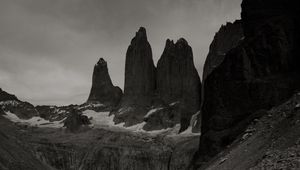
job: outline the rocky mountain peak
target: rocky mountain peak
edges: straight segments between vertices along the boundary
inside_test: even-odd
[[[107,63],[103,58],[100,58],[96,65],[95,64],[93,73],[92,82],[92,86],[90,94],[88,100],[88,102],[99,102],[107,106],[113,106],[117,104],[120,100],[122,95],[122,91],[119,87],[115,87],[112,83],[108,70]]]
[[[107,62],[102,58],[100,58],[96,65],[97,66],[107,66]]]
[[[143,42],[147,42],[147,36],[146,29],[144,27],[140,27],[138,31],[136,33],[134,38],[132,39],[131,44],[141,43]]]
[[[176,45],[179,49],[180,48],[189,47],[189,45],[187,41],[183,38],[179,38],[181,39],[177,40]]]
[[[186,121],[183,123],[181,122],[182,127],[186,127],[192,115],[196,113],[199,108],[200,104],[200,91],[201,85],[200,78],[196,69],[194,65],[192,48],[188,44],[188,43],[184,38],[180,38],[175,44],[169,38],[166,42],[166,45],[163,53],[157,64],[157,91],[158,95],[162,98],[164,102],[169,104],[175,102],[179,102],[182,110],[178,113],[181,121]]]
[[[150,45],[147,40],[146,29],[143,27],[141,27],[132,40],[130,46],[129,46],[126,54],[125,75],[125,79],[124,96],[139,96],[150,95],[154,93],[155,87],[155,68],[152,56],[152,50]]]
[[[0,101],[3,101],[14,100],[18,101],[17,97],[14,95],[8,93],[4,91],[0,88]]]

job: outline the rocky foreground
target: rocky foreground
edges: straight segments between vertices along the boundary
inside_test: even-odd
[[[47,128],[33,127],[21,125],[17,125],[9,121],[1,116],[0,121],[0,168],[4,170],[21,170],[59,169],[63,170],[92,169],[106,170],[109,169],[145,169],[151,170],[186,169],[197,149],[197,144],[199,141],[199,136],[182,136],[158,134],[152,135],[141,133],[117,130],[83,128],[76,133],[69,133],[63,128],[58,129],[52,128]]]

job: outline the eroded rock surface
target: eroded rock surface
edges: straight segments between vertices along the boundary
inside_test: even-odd
[[[79,130],[83,125],[89,125],[90,123],[90,122],[87,116],[81,114],[79,110],[73,109],[69,112],[68,116],[64,122],[64,127],[65,127],[71,132],[75,132]]]
[[[102,104],[106,106],[116,106],[119,102],[121,99],[122,95],[122,91],[119,87],[113,86],[111,79],[108,72],[107,62],[102,58],[100,58],[100,59],[94,67],[92,83],[92,86],[89,97],[87,101],[89,103],[98,103]]]
[[[244,0],[242,6],[242,23],[245,34],[245,39],[234,48],[227,52],[223,61],[206,79],[204,83],[204,98],[202,110],[202,134],[200,144],[200,156],[205,160],[221,151],[237,137],[245,128],[248,124],[251,117],[254,112],[260,109],[267,109],[282,102],[292,95],[295,89],[299,88],[299,82],[298,73],[299,57],[296,48],[299,43],[299,34],[294,30],[298,29],[298,21],[295,17],[296,10],[293,5],[294,1],[288,2],[282,0],[270,1],[258,1]]]
[[[38,114],[38,113],[34,106],[31,104],[27,102],[20,101],[16,96],[8,93],[4,91],[0,88],[0,107],[1,107],[3,111],[14,113],[19,117],[21,118],[28,119],[34,116],[37,116]]]
[[[153,99],[155,92],[155,72],[156,70],[153,62],[152,53],[151,47],[148,41],[145,28],[141,27],[138,31],[135,36],[131,41],[131,43],[127,50],[126,56],[125,71],[125,77],[124,94],[119,107],[112,113],[115,114],[115,122],[118,123],[125,122],[125,126],[130,126],[142,122],[145,115],[150,108],[154,99]]]

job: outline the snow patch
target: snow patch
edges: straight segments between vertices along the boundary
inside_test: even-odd
[[[143,117],[146,118],[147,118],[151,115],[158,111],[164,109],[162,108],[155,108],[153,109],[152,109],[149,111],[148,112],[146,115],[146,116]]]
[[[130,111],[133,109],[130,107],[126,107],[128,108],[120,108],[118,111],[119,116],[120,115]]]
[[[85,110],[84,112],[83,110],[83,115],[87,116],[87,117],[92,120],[90,120],[92,124],[99,126],[115,126],[115,124],[113,120],[114,119],[114,115],[109,116],[109,112],[97,112],[93,110]]]
[[[173,106],[180,103],[181,102],[178,101],[174,102],[170,104],[169,105],[169,106]]]
[[[4,112],[7,114],[2,116],[8,119],[13,122],[17,123],[26,124],[30,126],[43,127],[59,128],[63,127],[63,122],[65,119],[59,121],[55,121],[51,122],[40,117],[38,117],[36,116],[26,120],[25,119],[21,119],[16,115],[8,111],[9,112]]]
[[[5,105],[3,106],[11,105],[9,106],[13,105],[11,106],[16,106],[20,104],[21,103],[15,100],[8,100],[6,101],[2,101],[1,100],[0,105]]]

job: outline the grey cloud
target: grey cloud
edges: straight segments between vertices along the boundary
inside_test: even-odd
[[[202,68],[210,44],[219,27],[227,21],[233,21],[240,17],[240,0],[160,0],[43,0],[1,0],[0,5],[0,87],[37,104],[46,103],[61,103],[65,104],[73,102],[79,103],[84,101],[89,92],[93,67],[100,56],[108,60],[109,71],[114,83],[122,88],[124,81],[124,67],[126,50],[138,27],[142,26],[146,27],[149,41],[152,46],[155,63],[162,54],[166,38],[177,39],[181,37],[185,37],[193,48],[195,61],[199,74],[203,73]]]

